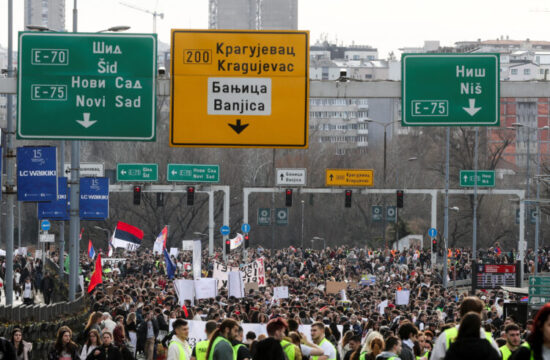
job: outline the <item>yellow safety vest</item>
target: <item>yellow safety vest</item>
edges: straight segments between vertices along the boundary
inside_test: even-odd
[[[240,343],[234,346],[233,347],[233,359],[236,360],[237,360],[238,353],[238,349],[242,346],[246,346],[245,345]]]
[[[453,327],[444,331],[444,332],[446,336],[446,350],[449,349],[451,343],[455,341],[458,334],[458,328],[454,327]],[[485,332],[486,336],[486,338],[490,343],[493,340],[492,335],[490,332]]]
[[[182,344],[175,340],[173,340],[170,342],[170,346],[172,346],[172,344],[175,344],[179,349],[179,360],[186,360],[185,350]]]
[[[501,352],[502,356],[502,360],[506,360],[511,356],[512,352],[508,347],[506,344],[499,348]]]
[[[213,343],[211,347],[210,352],[208,359],[209,360],[213,360],[214,350],[218,343],[223,341],[227,342],[229,346],[230,346],[234,354],[234,350],[232,344],[226,339],[222,336],[217,336],[213,341]]]
[[[282,347],[284,352],[287,356],[288,360],[294,360],[295,358],[295,351],[294,344],[286,340],[280,340],[282,341],[280,343]]]
[[[522,347],[524,347],[530,350],[530,360],[534,360],[534,353],[530,346],[531,345],[527,342],[525,342],[520,345]]]
[[[323,338],[323,339],[318,346],[320,346],[325,342],[327,342],[334,349],[334,353],[336,354],[336,350],[333,344],[325,338]],[[311,360],[318,360],[318,357],[320,356],[311,356]],[[329,358],[326,360],[336,360],[336,356],[333,358]],[[392,359],[387,359],[390,360]]]
[[[195,347],[195,358],[198,360],[206,360],[206,354],[208,346],[208,340],[204,340],[199,342],[198,342]]]

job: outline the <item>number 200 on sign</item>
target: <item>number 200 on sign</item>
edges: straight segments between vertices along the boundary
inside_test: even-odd
[[[413,100],[412,103],[412,116],[448,116],[448,100]]]

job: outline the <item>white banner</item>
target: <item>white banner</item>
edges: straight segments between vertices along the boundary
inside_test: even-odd
[[[274,287],[273,290],[273,299],[284,299],[288,298],[288,287],[286,286],[282,286],[278,287]]]
[[[209,298],[215,298],[217,295],[216,279],[210,278],[203,278],[198,280],[194,280],[195,296],[197,300]]]
[[[233,296],[236,298],[243,298],[245,294],[244,293],[244,283],[243,281],[241,272],[237,271],[233,272],[229,272],[228,277],[228,296]]]
[[[396,300],[395,304],[398,305],[408,305],[409,303],[410,294],[410,290],[402,290],[400,291],[396,291]]]
[[[177,258],[179,251],[177,247],[171,247],[169,253],[169,255],[175,257],[173,258]]]
[[[193,270],[193,276],[195,280],[197,280],[201,278],[201,242],[200,240],[196,240],[194,241],[193,254],[193,266],[192,264]]]
[[[264,257],[257,259],[253,262],[240,267],[240,268],[228,266],[222,263],[214,262],[213,278],[219,280],[218,289],[227,287],[228,272],[235,271],[240,271],[242,274],[244,284],[254,282],[258,283],[259,287],[266,287],[265,277],[264,262]]]
[[[243,244],[243,239],[244,241],[243,235],[239,233],[238,232],[236,238],[230,239],[230,249],[231,251],[236,249]]]
[[[163,242],[155,241],[154,243],[153,252],[155,255],[160,254],[162,254],[163,250]]]
[[[185,300],[190,300],[193,305],[194,303],[194,280],[178,279],[174,281],[174,287],[179,300],[179,306],[183,306]]]
[[[187,320],[189,327],[189,336],[188,341],[190,346],[194,347],[198,341],[206,340],[205,327],[206,322],[204,321]],[[245,334],[250,331],[253,331],[258,337],[261,333],[267,336],[266,328],[266,324],[241,323],[240,325],[243,327],[243,333]],[[311,325],[299,325],[299,332],[304,334],[310,342],[312,341],[310,332],[311,328]],[[343,332],[343,328],[342,324],[337,326],[341,333]],[[172,324],[175,319],[170,319],[170,331],[172,331]]]
[[[182,243],[182,251],[193,251],[193,246],[194,240],[183,240]]]

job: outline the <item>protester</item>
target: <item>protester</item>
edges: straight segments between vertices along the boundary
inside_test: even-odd
[[[73,360],[79,358],[78,345],[72,341],[72,332],[70,328],[66,326],[61,326],[57,332],[56,340],[54,346],[50,351],[48,357],[49,360],[66,360],[70,359]]]
[[[440,360],[445,358],[445,354],[449,348],[451,344],[457,337],[459,329],[457,325],[456,327],[451,327],[444,331],[442,333],[437,339],[431,354],[430,360]],[[459,312],[461,318],[470,312],[474,312],[479,315],[482,313],[484,306],[483,302],[477,297],[467,297],[461,302]],[[480,339],[487,339],[500,356],[499,348],[493,338],[491,333],[486,331],[480,326],[478,330]]]
[[[471,360],[500,360],[500,354],[487,339],[480,338],[479,334],[479,330],[481,326],[481,319],[478,312],[472,311],[462,316],[456,339],[452,342],[445,356],[445,360],[462,360],[466,359]]]
[[[541,307],[535,316],[532,331],[529,335],[526,342],[525,342],[510,356],[509,360],[528,360],[532,359],[537,360],[546,360],[550,354],[550,302]]]
[[[401,353],[401,348],[402,348],[400,339],[394,336],[389,336],[385,342],[385,347],[384,351],[377,356],[375,360],[400,360],[398,354]]]
[[[199,341],[195,346],[192,351],[191,360],[206,360],[206,354],[208,347],[209,340],[211,335],[217,328],[217,323],[214,321],[207,321],[205,324],[205,328],[206,340]]]
[[[314,343],[323,349],[324,356],[326,356],[326,360],[337,360],[337,354],[336,349],[332,343],[326,339],[325,334],[325,325],[321,322],[316,322],[311,325],[311,337]],[[317,360],[318,356],[311,356],[312,360]]]
[[[113,335],[114,345],[120,350],[122,360],[134,360],[135,349],[131,347],[131,345],[125,336],[125,331],[123,325],[117,325],[113,331]]]
[[[173,327],[175,334],[172,338],[168,350],[167,360],[189,360],[191,356],[191,350],[189,345],[187,341],[189,333],[189,327],[187,321],[182,319],[178,319],[173,323]]]
[[[101,346],[101,340],[100,336],[99,331],[94,328],[92,328],[87,332],[88,336],[88,337],[82,348],[81,352],[80,357],[81,360],[86,360],[88,356],[92,353],[93,350]]]
[[[234,360],[234,351],[231,342],[236,339],[239,326],[235,320],[229,319],[224,319],[219,326],[212,334],[210,338],[206,354],[207,360]]]
[[[500,349],[502,356],[502,360],[507,360],[511,355],[521,344],[520,329],[518,325],[514,324],[509,324],[504,328],[506,342]]]
[[[239,325],[237,336],[233,342],[232,340],[232,343],[234,351],[234,355],[236,360],[252,360],[252,357],[248,348],[243,342],[243,328]],[[290,357],[289,360],[291,360]]]
[[[122,356],[119,349],[113,344],[113,334],[107,330],[103,330],[102,335],[101,333],[102,342],[101,346],[93,350],[91,354],[87,356],[87,360],[122,360]]]
[[[16,355],[15,360],[30,360],[30,353],[32,349],[32,344],[23,340],[23,334],[21,328],[15,328],[12,332],[11,338],[10,340],[12,344],[15,349]]]

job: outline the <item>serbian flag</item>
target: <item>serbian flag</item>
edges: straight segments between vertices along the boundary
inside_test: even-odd
[[[95,251],[92,243],[90,239],[89,241],[88,248],[88,254],[90,258],[94,258],[95,254]]]
[[[159,254],[163,252],[163,249],[167,248],[166,247],[166,243],[168,232],[168,228],[169,227],[165,226],[157,237],[154,243],[153,252],[155,254]]]
[[[163,250],[166,266],[166,268],[167,276],[170,280],[174,278],[175,270],[175,265],[173,264],[167,251],[166,248]]]
[[[102,283],[102,271],[101,256],[102,255],[98,254],[95,265],[95,268],[90,280],[87,291],[89,294],[98,284]]]
[[[243,244],[243,239],[244,241],[243,235],[238,233],[236,237],[232,239],[230,239],[230,249],[231,251],[237,248]]]
[[[144,234],[142,230],[138,228],[120,221],[117,224],[117,225],[113,234],[112,241],[112,246],[116,248],[120,247],[130,251],[134,251],[140,247],[142,239]]]

